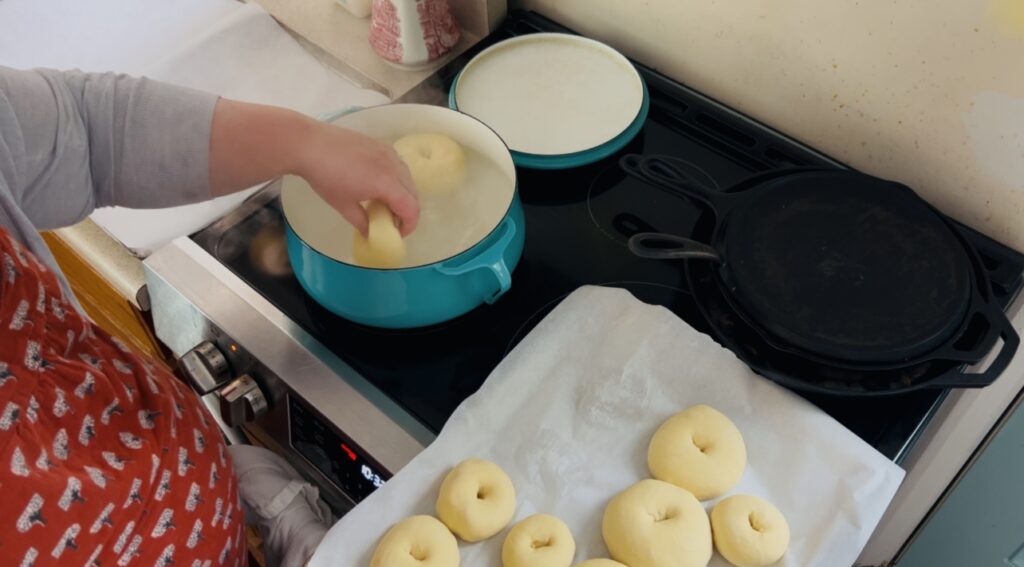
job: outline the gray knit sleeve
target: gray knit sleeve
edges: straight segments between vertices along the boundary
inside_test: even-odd
[[[0,107],[0,137],[0,170],[20,208],[40,230],[74,224],[98,207],[162,208],[209,199],[209,138],[217,96],[146,79],[112,74],[91,74],[78,71],[18,70],[0,67]]]

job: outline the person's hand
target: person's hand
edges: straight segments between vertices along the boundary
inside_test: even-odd
[[[419,215],[419,206],[414,184],[406,166],[390,146],[359,133],[323,123],[291,110],[222,99],[216,105],[211,126],[209,158],[210,166],[210,192],[212,196],[226,195],[287,174],[302,176],[326,202],[335,208],[362,233],[366,234],[368,222],[367,215],[360,202],[376,200],[385,203],[395,216],[403,237],[415,230]]]
[[[414,185],[408,169],[391,146],[354,131],[318,122],[312,126],[301,147],[295,174],[302,176],[324,200],[336,209],[361,233],[366,234],[368,222],[367,214],[360,202],[373,200],[383,202],[392,211],[403,237],[415,231],[419,216],[419,205]]]

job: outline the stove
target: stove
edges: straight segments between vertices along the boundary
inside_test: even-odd
[[[617,163],[623,153],[670,155],[683,160],[688,173],[707,186],[724,189],[755,173],[788,166],[846,167],[836,161],[638,63],[651,95],[650,115],[640,134],[621,153],[591,165],[563,171],[518,170],[519,188],[526,215],[526,245],[511,291],[495,304],[482,307],[454,321],[428,328],[400,331],[369,328],[336,317],[307,296],[280,256],[283,225],[278,183],[268,185],[233,212],[202,231],[162,249],[145,261],[157,335],[174,351],[228,427],[240,426],[257,440],[281,452],[322,487],[326,499],[340,512],[360,501],[428,444],[460,402],[476,391],[499,361],[562,299],[583,284],[623,287],[645,302],[665,306],[700,331],[714,335],[688,288],[684,264],[637,259],[627,248],[628,236],[644,231],[692,235],[710,214],[699,204],[626,176]],[[884,397],[805,396],[891,459],[899,463],[948,392],[937,388]],[[999,303],[1006,309],[1021,290],[1024,256],[974,231],[965,229],[991,276]],[[439,73],[437,79],[446,85],[473,53],[504,39],[528,33],[568,30],[534,13],[513,14],[499,31]]]

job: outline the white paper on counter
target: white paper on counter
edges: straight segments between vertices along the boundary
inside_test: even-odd
[[[59,69],[78,68],[88,71],[112,71],[148,77],[211,92],[239,100],[287,107],[313,116],[354,105],[369,106],[388,102],[384,94],[359,87],[318,61],[302,47],[258,5],[230,0],[1,0],[0,5],[0,64],[17,68],[46,67]],[[237,206],[251,191],[203,203],[169,209],[141,211],[117,208],[95,211],[93,220],[141,257],[175,238],[196,231]]]
[[[738,425],[747,445],[749,465],[741,481],[729,494],[751,493],[771,500],[786,515],[793,535],[790,549],[778,565],[799,567],[852,565],[898,488],[905,472],[840,424],[797,395],[757,375],[731,353],[663,308],[644,304],[624,290],[585,286],[568,297],[500,364],[479,391],[459,406],[435,442],[386,484],[340,520],[330,531],[310,563],[312,567],[366,567],[379,538],[397,521],[412,514],[431,514],[441,481],[450,468],[468,456],[494,460],[508,472],[518,491],[517,521],[537,512],[553,513],[567,522],[577,542],[576,561],[607,556],[600,529],[603,510],[610,497],[649,475],[645,454],[650,436],[665,419],[691,405],[705,403],[725,413]],[[462,565],[470,567],[500,567],[500,548],[507,530],[481,544],[461,544]],[[724,567],[729,564],[716,554],[710,565]]]

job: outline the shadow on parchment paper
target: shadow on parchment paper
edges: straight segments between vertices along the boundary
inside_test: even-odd
[[[592,378],[580,382],[577,389],[577,413],[585,421],[599,431],[619,428],[624,423],[635,423],[649,417],[649,403],[652,387],[649,373],[633,364],[627,364],[624,368],[610,365],[599,370]]]
[[[515,453],[517,462],[525,463],[524,472],[527,481],[533,486],[541,489],[542,493],[551,501],[557,502],[567,497],[575,487],[588,485],[592,478],[592,474],[587,464],[587,459],[562,432],[548,427],[539,427],[523,438]]]

